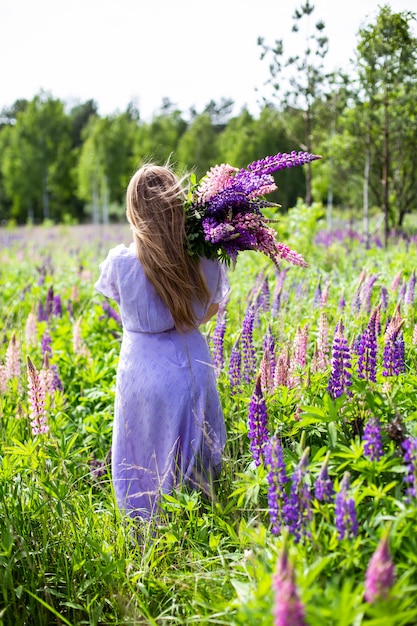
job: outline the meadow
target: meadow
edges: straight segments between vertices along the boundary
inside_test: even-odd
[[[210,499],[183,487],[163,500],[161,515],[153,523],[138,525],[123,517],[114,504],[109,465],[116,367],[122,331],[116,305],[93,291],[99,264],[111,246],[131,240],[128,228],[121,225],[7,229],[0,230],[0,422],[0,583],[0,626],[147,624],[161,626],[187,624],[307,626],[416,626],[417,620],[417,322],[415,295],[417,257],[415,237],[393,235],[386,250],[374,236],[367,247],[359,234],[346,228],[328,233],[323,224],[294,209],[280,225],[286,240],[308,260],[309,267],[275,266],[260,254],[245,251],[228,273],[232,291],[217,316],[202,328],[211,346],[228,433],[222,473]]]

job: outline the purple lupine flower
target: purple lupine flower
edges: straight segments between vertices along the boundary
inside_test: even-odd
[[[350,473],[346,471],[340,484],[340,491],[336,494],[335,507],[335,520],[338,533],[338,539],[341,540],[348,537],[357,535],[358,527],[355,504],[354,499],[349,495],[350,479]]]
[[[284,486],[288,479],[286,472],[286,468],[283,456],[283,451],[281,443],[278,437],[275,434],[270,440],[265,447],[265,464],[268,469],[267,479],[268,485],[268,499],[269,515],[271,523],[271,532],[276,535],[280,534],[281,526],[282,508],[286,498]]]
[[[51,315],[52,315],[54,308],[54,291],[53,286],[50,286],[47,293],[45,305],[45,314],[48,320]]]
[[[414,304],[415,297],[416,279],[416,273],[414,269],[408,281],[404,300],[405,304],[410,306]]]
[[[45,355],[46,353],[51,356],[52,354],[52,341],[50,333],[48,329],[45,329],[44,333],[43,334],[41,344],[42,354]]]
[[[250,442],[250,449],[256,466],[259,466],[264,455],[264,449],[269,439],[268,428],[268,418],[267,409],[261,387],[260,376],[258,376],[256,380],[255,386],[249,406],[248,421],[248,435]]]
[[[274,626],[307,626],[304,607],[299,597],[295,581],[295,574],[293,565],[289,563],[287,548],[285,545],[277,564],[276,571],[273,577],[274,601]]]
[[[402,331],[404,320],[394,316],[387,327],[384,338],[385,342],[383,354],[383,376],[397,376],[405,371],[405,352],[404,341]]]
[[[313,306],[316,308],[320,306],[321,302],[322,289],[321,288],[321,280],[319,280],[314,293],[313,302]]]
[[[59,294],[55,294],[53,300],[53,315],[57,317],[61,317],[62,315],[62,302],[61,297]]]
[[[274,291],[272,299],[271,312],[272,316],[275,317],[278,315],[280,309],[281,301],[281,296],[284,284],[288,271],[286,267],[283,271],[277,271],[276,277],[276,282]]]
[[[41,382],[39,375],[29,356],[27,356],[28,393],[29,404],[30,408],[30,420],[32,432],[33,435],[44,434],[49,430],[47,423],[47,419],[45,405],[45,389]]]
[[[404,453],[404,461],[407,472],[404,478],[404,482],[406,483],[407,487],[406,491],[407,501],[408,502],[417,498],[417,437],[408,437],[403,441],[402,446]]]
[[[397,304],[399,304],[403,302],[404,300],[407,288],[407,283],[405,279],[403,279],[399,290],[398,295]]]
[[[386,311],[388,306],[388,291],[386,287],[385,286],[381,286],[380,297],[380,306],[383,311]]]
[[[376,382],[377,348],[377,332],[376,325],[378,306],[373,311],[370,317],[366,328],[361,337],[361,341],[359,347],[358,372],[358,377],[366,380]]]
[[[342,292],[339,300],[338,307],[339,308],[342,310],[345,308],[346,304],[344,293],[342,290]]]
[[[388,543],[388,533],[380,541],[368,564],[365,579],[365,600],[369,603],[373,603],[381,599],[386,599],[390,590],[393,586],[395,581],[394,566],[390,553]]]
[[[259,303],[258,305],[260,310],[267,312],[270,308],[270,291],[269,286],[268,277],[264,277],[266,278],[262,282],[259,297]]]
[[[106,313],[108,318],[115,320],[121,327],[122,323],[122,322],[120,314],[106,301],[105,300],[102,304],[102,308],[105,313]]]
[[[45,321],[48,319],[45,310],[45,308],[42,302],[40,301],[39,300],[38,307],[38,314],[37,316],[38,322]]]
[[[243,356],[243,375],[244,381],[248,383],[252,382],[255,371],[256,363],[254,346],[253,341],[253,332],[255,317],[255,309],[254,305],[251,305],[247,308],[243,322],[241,341],[241,345]]]
[[[241,383],[241,353],[238,339],[233,346],[231,351],[229,363],[229,377],[230,391],[231,395],[235,395],[239,391]]]
[[[219,375],[224,366],[224,339],[226,328],[226,316],[223,308],[217,317],[215,328],[213,334],[213,359],[216,376]]]
[[[334,491],[333,483],[328,474],[328,463],[330,455],[330,452],[328,452],[323,463],[318,476],[316,480],[314,490],[314,494],[317,499],[322,502],[329,502],[333,499]]]
[[[344,327],[341,320],[336,326],[332,348],[332,369],[327,389],[331,397],[334,399],[343,395],[351,384],[351,375],[350,371],[351,363],[350,353],[347,341],[344,335]]]
[[[283,507],[282,513],[284,521],[289,530],[293,534],[296,544],[300,539],[309,535],[308,528],[308,524],[312,518],[311,499],[310,492],[305,480],[307,474],[309,449],[306,448],[292,476],[291,481],[290,493]]]
[[[363,288],[361,292],[361,305],[364,310],[369,313],[371,309],[371,302],[372,290],[376,281],[377,281],[379,274],[372,276],[368,277],[367,281],[364,283]]]
[[[365,426],[363,438],[364,444],[364,455],[372,461],[378,461],[383,455],[383,447],[381,433],[381,426],[378,417],[370,417]]]
[[[63,391],[63,386],[62,381],[59,374],[58,367],[56,364],[51,364],[51,369],[53,373],[53,381],[52,383],[53,391],[60,390],[58,391]]]

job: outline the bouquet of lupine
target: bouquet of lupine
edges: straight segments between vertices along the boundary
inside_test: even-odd
[[[279,153],[251,163],[246,168],[238,169],[228,164],[214,165],[198,183],[194,175],[191,179],[191,188],[185,203],[187,241],[188,253],[197,258],[203,256],[220,259],[226,262],[235,264],[239,252],[246,250],[258,251],[266,255],[278,266],[281,260],[285,260],[295,265],[307,266],[306,262],[300,254],[292,250],[284,243],[277,241],[277,231],[268,224],[274,221],[264,216],[261,209],[277,205],[268,201],[263,197],[277,189],[272,173],[282,169],[302,165],[322,157],[306,152],[293,151],[289,153]]]

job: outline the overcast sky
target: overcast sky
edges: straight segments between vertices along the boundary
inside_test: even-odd
[[[159,109],[163,98],[167,97],[184,112],[194,106],[200,112],[211,99],[218,101],[223,97],[233,99],[238,109],[245,105],[256,113],[258,96],[255,90],[260,89],[268,76],[268,63],[260,60],[259,35],[272,44],[276,38],[284,40],[284,58],[297,43],[304,50],[303,41],[291,33],[293,12],[303,3],[289,0],[213,0],[207,2],[189,0],[0,0],[0,109],[11,105],[18,98],[32,99],[42,89],[71,104],[93,99],[97,102],[100,114],[105,115],[125,110],[129,102],[136,101],[142,118],[148,118]],[[309,0],[315,8],[311,18],[313,27],[317,20],[325,21],[329,45],[326,63],[329,69],[348,68],[356,46],[358,28],[374,21],[381,5],[387,4],[395,11],[417,11],[417,0],[350,0],[342,3],[337,0]]]

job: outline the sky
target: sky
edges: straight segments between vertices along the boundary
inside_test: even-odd
[[[294,10],[304,3],[287,0],[213,0],[206,2],[193,0],[0,0],[0,110],[11,105],[19,98],[31,99],[42,90],[72,106],[90,99],[96,100],[100,115],[110,115],[124,111],[130,102],[135,102],[142,119],[149,119],[160,110],[163,98],[167,98],[183,112],[193,108],[199,112],[212,100],[219,103],[222,98],[234,99],[236,113],[245,106],[255,114],[259,108],[259,94],[264,94],[269,73],[267,60],[261,60],[257,37],[263,37],[269,45],[277,39],[283,39],[285,59],[299,48],[304,51],[303,39],[291,32]],[[311,26],[323,19],[329,43],[326,66],[330,70],[341,68],[348,70],[356,48],[359,28],[375,22],[380,5],[388,4],[394,12],[410,11],[417,12],[417,0],[309,0],[315,8],[310,18]]]

